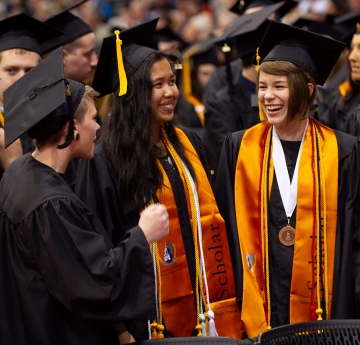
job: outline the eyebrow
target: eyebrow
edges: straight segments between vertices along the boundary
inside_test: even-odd
[[[278,80],[273,82],[275,83],[273,84],[288,83],[288,81],[286,80]],[[266,84],[266,82],[262,81],[259,80],[259,84]]]
[[[152,82],[154,82],[162,80],[168,78],[166,77],[159,77],[157,78],[152,80]],[[177,76],[173,73],[172,73],[170,77],[170,78],[175,77]]]

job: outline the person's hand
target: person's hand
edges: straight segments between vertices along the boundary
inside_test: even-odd
[[[168,213],[164,205],[156,204],[158,205],[151,205],[145,209],[142,213],[140,217],[139,224],[140,227],[144,233],[148,243],[153,242],[159,240],[168,235],[169,231],[169,218]]]
[[[131,334],[127,331],[126,331],[119,335],[118,336],[118,337],[120,345],[131,343],[134,343],[135,341],[135,340]]]

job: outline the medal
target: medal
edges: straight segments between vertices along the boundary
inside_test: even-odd
[[[304,141],[306,131],[308,124],[307,120],[303,134],[292,180],[290,181],[284,153],[280,139],[275,128],[273,131],[273,148],[272,155],[276,177],[277,179],[281,198],[288,221],[288,224],[279,231],[279,241],[285,246],[293,246],[295,239],[295,229],[290,224],[290,219],[296,206],[297,200],[298,174],[299,166],[299,162]]]
[[[290,219],[288,219],[288,224],[280,230],[279,235],[279,241],[285,246],[291,246],[294,244],[295,238],[295,230],[289,223]]]

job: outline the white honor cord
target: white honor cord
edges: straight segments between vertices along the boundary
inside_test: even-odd
[[[275,128],[273,126],[273,145],[272,156],[277,180],[283,205],[288,219],[290,219],[293,212],[296,206],[297,202],[298,176],[299,163],[300,159],[306,131],[307,129],[309,120],[307,120],[302,138],[294,172],[293,177],[291,183],[287,167],[285,156],[282,145],[279,138]]]
[[[185,163],[182,162],[183,165],[190,181],[194,196],[195,200],[196,210],[197,214],[198,232],[198,236],[200,256],[200,260],[201,270],[204,281],[205,288],[206,300],[208,307],[208,316],[211,317],[211,321],[212,326],[210,330],[210,336],[217,336],[217,333],[214,321],[214,314],[211,309],[209,297],[209,292],[206,273],[205,262],[203,250],[202,237],[202,231],[200,209],[198,196],[196,187],[193,179]],[[200,301],[202,305],[202,297],[200,297]]]

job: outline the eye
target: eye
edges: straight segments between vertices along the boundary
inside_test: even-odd
[[[260,85],[259,88],[259,90],[266,90],[266,86],[264,85]]]

